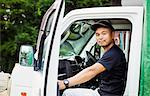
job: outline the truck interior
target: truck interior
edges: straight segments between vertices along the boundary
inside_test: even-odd
[[[96,62],[102,56],[104,52],[102,48],[96,43],[95,34],[94,35],[95,32],[91,29],[91,25],[93,25],[93,24],[103,20],[107,21],[111,23],[115,29],[115,36],[114,40],[116,45],[117,45],[122,49],[125,54],[127,63],[128,63],[129,59],[130,48],[130,44],[132,32],[132,24],[129,20],[120,18],[116,19],[117,18],[105,19],[96,19],[80,20],[73,22],[61,36],[60,51],[59,56],[59,60],[58,79],[61,80],[62,80],[72,76],[76,74],[80,71],[89,66],[90,66]],[[100,78],[96,77],[86,83],[74,86],[72,87],[78,87],[96,89],[98,86],[99,79]],[[61,95],[63,91],[61,91],[60,94]]]

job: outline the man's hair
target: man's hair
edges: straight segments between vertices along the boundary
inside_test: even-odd
[[[112,25],[113,24],[108,23],[110,22],[105,21],[101,21],[97,23],[92,25],[91,28],[91,29],[95,31],[99,28],[103,27],[104,28],[108,28],[112,31],[114,31],[115,30]]]

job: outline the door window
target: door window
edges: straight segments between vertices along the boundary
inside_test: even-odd
[[[54,12],[50,15],[52,16],[49,16],[45,29],[45,37],[46,35],[45,40],[46,38],[50,32],[51,27],[54,16]],[[41,68],[39,69],[43,70],[44,63],[46,52],[46,50],[48,46],[47,47],[48,43],[47,45],[48,42],[44,42],[43,51],[42,57]]]
[[[53,20],[55,12],[55,9],[51,8],[54,6],[52,5],[48,10],[44,16],[42,21],[41,26],[39,33],[37,44],[37,48],[36,55],[35,53],[36,58],[34,66],[34,70],[41,70],[42,73],[43,69],[45,57],[45,54],[47,46],[47,42],[45,42],[46,39],[49,33],[50,33],[51,27]]]

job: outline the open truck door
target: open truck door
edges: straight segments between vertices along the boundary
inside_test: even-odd
[[[16,64],[12,72],[11,79],[11,85],[10,96],[48,96],[49,93],[53,94],[53,96],[56,96],[56,88],[58,87],[53,85],[57,85],[55,79],[52,83],[51,86],[47,86],[47,83],[50,83],[46,80],[48,79],[47,74],[49,73],[48,68],[50,61],[51,51],[53,44],[53,40],[56,33],[56,27],[57,27],[59,22],[61,22],[61,18],[63,17],[64,7],[64,5],[63,0],[55,0],[54,4],[49,8],[43,17],[40,29],[36,48],[36,52],[33,57],[33,54],[32,54],[28,51],[31,57],[31,58],[35,58],[34,59],[34,64],[32,59],[31,59],[32,63],[29,64],[28,59],[28,57],[26,57],[27,59],[25,60],[19,59],[19,64]],[[30,46],[23,45],[21,48],[20,53],[25,51],[31,49],[33,53],[33,51]],[[22,61],[27,61],[26,63],[22,63]],[[57,75],[54,71],[53,74]],[[23,55],[19,56],[20,57]],[[51,87],[50,89],[48,88]],[[51,79],[50,80],[51,82]]]
[[[88,66],[88,61],[87,59],[94,56],[96,59],[96,54],[98,53],[93,53],[93,56],[87,56],[86,52],[92,52],[90,53],[95,52],[93,48],[96,48],[94,44],[96,43],[94,35],[94,32],[92,31],[90,26],[95,23],[100,21],[103,20],[109,21],[114,26],[116,33],[117,43],[124,52],[126,55],[126,57],[128,65],[128,69],[126,86],[124,96],[138,96],[140,75],[140,66],[141,48],[142,36],[143,14],[143,7],[135,7],[129,6],[131,7],[106,7],[78,9],[70,12],[65,16],[60,24],[56,29],[57,29],[55,34],[53,38],[53,42],[49,48],[47,48],[48,55],[45,74],[45,86],[44,88],[46,96],[50,95],[57,96],[56,94],[57,78],[59,79],[63,79],[67,78],[67,73],[75,74],[77,74],[73,72],[77,72],[80,68],[82,70]],[[61,70],[62,66],[66,66],[67,63],[69,67],[70,65],[71,72],[66,72],[69,70],[63,71]],[[82,62],[77,62],[80,60],[77,60],[73,59],[77,56],[81,56],[80,61]],[[62,63],[60,66],[60,62],[66,62],[66,60],[68,60],[66,64]],[[89,88],[93,88],[97,85],[91,87],[87,86]],[[98,51],[100,56],[102,52]],[[78,85],[79,88],[82,85]],[[58,73],[57,77],[56,73]],[[86,85],[83,86],[86,87]]]

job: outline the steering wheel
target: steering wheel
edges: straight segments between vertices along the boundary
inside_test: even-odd
[[[86,65],[89,66],[93,65],[97,60],[96,59],[89,51],[86,51],[87,56],[87,60]]]

